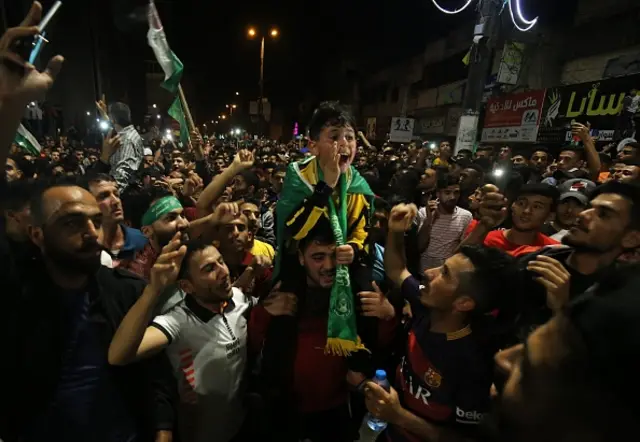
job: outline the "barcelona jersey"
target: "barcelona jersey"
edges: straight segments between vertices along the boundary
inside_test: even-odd
[[[412,325],[408,336],[406,352],[397,370],[396,387],[403,406],[417,416],[431,423],[457,429],[463,433],[472,435],[490,406],[490,390],[493,380],[494,366],[493,359],[496,349],[475,335],[470,326],[453,333],[436,333],[430,331],[429,310],[420,303],[420,286],[418,280],[409,276],[403,283],[402,288],[403,295],[411,304],[413,315]],[[390,425],[387,431],[387,440],[394,442],[412,442],[422,440],[403,429]]]

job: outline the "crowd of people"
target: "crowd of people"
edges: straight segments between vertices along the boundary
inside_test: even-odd
[[[607,441],[632,439],[639,410],[637,372],[640,315],[638,261],[640,238],[640,145],[629,141],[616,156],[598,151],[587,126],[574,122],[572,144],[560,147],[479,145],[475,151],[457,150],[450,142],[371,145],[346,106],[336,102],[322,102],[310,118],[305,142],[256,139],[240,150],[235,143],[191,132],[187,145],[140,137],[126,103],[99,103],[113,127],[98,147],[62,137],[44,139],[40,155],[28,154],[12,141],[25,107],[47,94],[64,62],[56,56],[41,73],[12,51],[14,39],[36,34],[42,8],[36,3],[22,26],[8,30],[0,40],[0,156],[6,163],[1,195],[0,273],[3,284],[0,341],[5,357],[0,364],[0,441],[276,441],[347,442],[360,440],[362,420],[368,415],[389,423],[377,441]],[[370,380],[383,368],[391,384],[389,391]]]

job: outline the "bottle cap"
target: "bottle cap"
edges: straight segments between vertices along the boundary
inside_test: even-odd
[[[376,370],[375,375],[376,378],[381,380],[385,380],[387,377],[386,371],[384,370],[378,369],[380,370]]]

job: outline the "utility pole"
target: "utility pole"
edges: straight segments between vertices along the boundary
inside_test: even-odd
[[[463,103],[463,109],[479,112],[482,106],[482,98],[486,82],[491,68],[493,55],[494,45],[498,35],[496,23],[499,19],[499,15],[502,2],[495,0],[484,0],[479,11],[477,22],[474,28],[474,45],[471,51],[469,67],[469,73]]]
[[[260,83],[259,81],[260,94],[258,104],[258,133],[260,137],[263,135],[262,130],[263,124],[264,112],[263,108],[264,92],[264,69],[265,47],[265,37],[263,36],[261,40],[260,63]]]
[[[483,0],[479,9],[478,17],[474,30],[473,46],[470,53],[469,72],[463,102],[464,115],[460,119],[455,147],[455,153],[462,149],[468,149],[473,150],[477,136],[479,121],[479,115],[482,108],[482,100],[485,86],[492,64],[495,42],[498,36],[498,29],[496,25],[499,18],[502,2],[498,0]]]

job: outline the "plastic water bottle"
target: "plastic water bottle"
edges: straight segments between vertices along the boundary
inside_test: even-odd
[[[385,430],[387,426],[387,422],[383,420],[376,418],[372,413],[367,413],[365,419],[368,427],[377,433],[379,433]],[[371,380],[375,383],[380,386],[388,392],[390,391],[390,385],[387,379],[387,375],[385,370],[376,370],[375,377]]]

